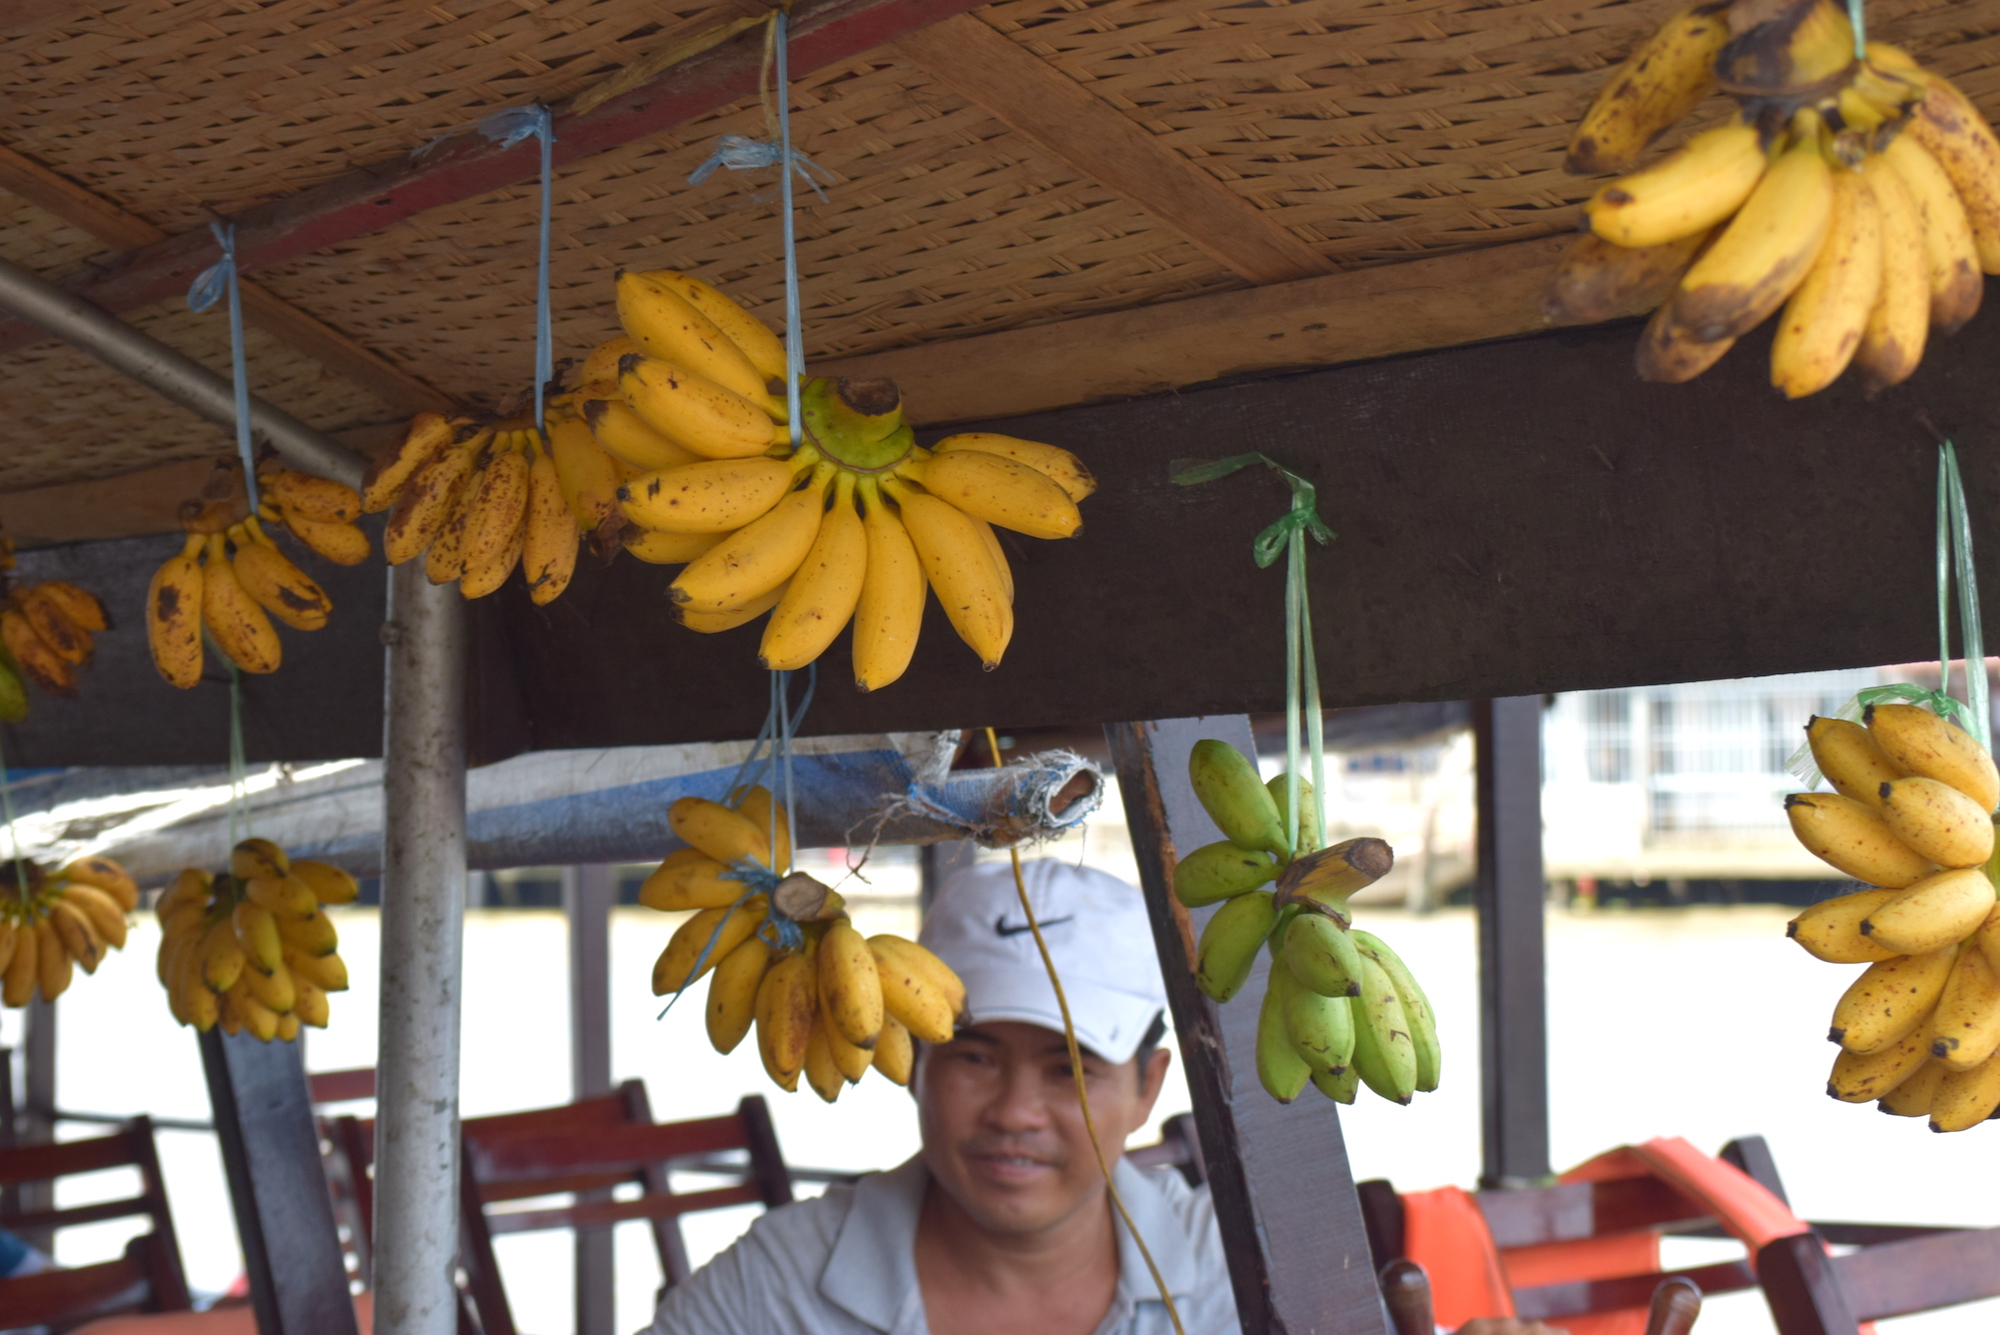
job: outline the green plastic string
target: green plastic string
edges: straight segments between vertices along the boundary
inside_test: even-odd
[[[1922,706],[1957,725],[1985,746],[1990,745],[1990,701],[1984,665],[1983,630],[1973,558],[1969,513],[1955,447],[1949,439],[1939,447],[1936,522],[1936,570],[1940,681],[1935,691],[1906,682],[1863,689],[1834,712],[1832,717],[1859,722],[1869,706],[1887,701]],[[1954,580],[1959,617],[1960,640],[1966,665],[1966,701],[1951,696],[1952,664],[1950,632]],[[1787,760],[1787,769],[1809,787],[1816,786],[1822,777],[1811,756],[1809,744],[1802,744]]]
[[[1847,0],[1847,8],[1854,40],[1854,57],[1858,62],[1866,58],[1866,43],[1864,9],[1864,0]]]
[[[1253,543],[1253,556],[1259,568],[1269,568],[1282,556],[1287,559],[1286,626],[1287,838],[1298,852],[1302,813],[1299,784],[1302,718],[1311,762],[1315,828],[1325,831],[1325,800],[1323,722],[1307,590],[1306,539],[1323,545],[1336,536],[1316,513],[1316,490],[1312,483],[1261,453],[1251,452],[1213,461],[1179,460],[1170,465],[1170,481],[1181,486],[1201,485],[1259,463],[1281,475],[1291,490],[1291,504],[1286,513],[1259,533]]]

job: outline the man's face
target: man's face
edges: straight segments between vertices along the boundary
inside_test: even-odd
[[[1103,1199],[1102,1178],[1084,1126],[1063,1034],[1016,1021],[969,1027],[948,1044],[923,1049],[915,1081],[925,1162],[939,1188],[981,1228],[998,1234],[1029,1235],[1055,1227]],[[1170,1058],[1156,1050],[1142,1076],[1135,1059],[1116,1066],[1084,1052],[1084,1074],[1092,1115],[1107,1163],[1115,1162],[1129,1135],[1145,1122],[1161,1088]]]

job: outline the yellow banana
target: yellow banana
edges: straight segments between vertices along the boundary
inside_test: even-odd
[[[1715,60],[1730,37],[1726,0],[1707,0],[1669,19],[1628,57],[1598,92],[1572,136],[1564,166],[1571,175],[1592,175],[1627,170],[1658,135],[1685,117],[1715,84]]]
[[[614,458],[599,445],[586,423],[573,417],[552,421],[548,427],[550,453],[565,500],[581,531],[588,533],[618,513],[619,476]]]
[[[1825,239],[1815,263],[1786,304],[1779,321],[1771,355],[1773,385],[1792,399],[1814,393],[1832,383],[1846,368],[1859,344],[1880,293],[1882,269],[1881,221],[1871,188],[1859,172],[1842,169],[1833,172],[1833,201]]]
[[[395,449],[377,457],[367,471],[361,496],[361,509],[368,514],[390,509],[396,503],[403,488],[416,472],[453,443],[457,425],[438,413],[424,412],[413,419],[403,439]]]
[[[290,972],[281,964],[269,973],[245,967],[240,977],[248,991],[260,1003],[279,1015],[290,1012],[296,1003],[297,989]]]
[[[35,587],[35,591],[50,599],[66,619],[79,628],[94,633],[109,630],[111,622],[101,602],[92,594],[76,585],[61,581],[45,581]]]
[[[755,1018],[760,1056],[771,1079],[787,1091],[795,1090],[813,1032],[816,1006],[812,957],[804,953],[791,953],[777,960],[763,976],[755,1002]]]
[[[281,961],[297,981],[308,982],[327,993],[347,990],[349,983],[346,965],[337,952],[316,956],[305,955],[287,943]]]
[[[218,992],[227,992],[243,973],[247,963],[246,956],[234,934],[230,918],[226,915],[216,919],[208,929],[200,948],[201,976],[206,985]]]
[[[1970,734],[1927,709],[1908,704],[1884,703],[1871,706],[1863,713],[1867,731],[1886,759],[1904,773],[1920,775],[1948,784],[1988,811],[2000,804],[2000,772],[1984,746]]]
[[[63,697],[74,697],[78,681],[76,666],[56,652],[35,630],[22,612],[8,607],[0,616],[0,641],[19,667],[44,690]]]
[[[359,895],[359,883],[353,875],[339,867],[317,860],[302,859],[290,861],[289,873],[304,882],[317,901],[322,904],[351,904]]]
[[[74,860],[62,868],[54,879],[76,882],[106,891],[126,912],[137,911],[140,892],[136,883],[120,864],[111,858],[95,855],[88,855]],[[175,885],[181,884],[177,877]],[[167,899],[163,893],[162,903]]]
[[[1950,1071],[1965,1071],[1981,1064],[2000,1049],[2000,979],[1980,950],[1969,947],[1961,950],[1931,1019],[1927,1034],[1929,1054]]]
[[[853,661],[856,684],[863,692],[878,689],[898,679],[907,668],[918,639],[927,586],[923,565],[903,523],[884,501],[875,478],[863,478],[858,488],[866,540],[865,572],[853,616]]]
[[[1912,772],[1888,757],[1869,728],[1846,720],[1813,716],[1806,726],[1807,740],[1816,766],[1839,794],[1879,809],[1881,784]]]
[[[722,611],[708,612],[676,606],[671,613],[675,619],[690,630],[706,634],[720,633],[748,623],[774,608],[784,595],[786,586],[781,586]]]
[[[310,631],[325,626],[332,606],[326,593],[258,531],[248,527],[256,522],[253,518],[229,533],[236,549],[231,564],[239,583],[261,607],[291,628]]]
[[[1799,793],[1785,798],[1785,810],[1794,833],[1806,850],[1846,874],[1875,886],[1901,889],[1936,871],[1936,864],[1904,844],[1880,812],[1850,798],[1824,793]]]
[[[1635,349],[1635,367],[1641,379],[1651,383],[1680,384],[1695,378],[1721,358],[1736,341],[1732,338],[1701,340],[1675,322],[1672,303],[1668,302],[1653,313]]]
[[[1930,1037],[1928,1029],[1920,1025],[1905,1036],[1879,1050],[1865,1055],[1843,1050],[1837,1056],[1829,1077],[1827,1089],[1829,1096],[1844,1102],[1859,1103],[1880,1100],[1913,1076],[1930,1061]]]
[[[740,812],[713,801],[697,797],[684,797],[671,804],[668,812],[669,826],[677,838],[723,864],[749,858],[769,865],[770,851],[765,835],[754,822]]]
[[[99,936],[111,947],[122,949],[126,943],[128,927],[123,906],[111,893],[96,886],[78,882],[71,882],[63,888],[62,895],[88,917]]]
[[[14,1008],[26,1007],[33,998],[38,979],[40,935],[33,925],[23,922],[16,927],[13,953],[4,975],[0,977],[0,1004]]]
[[[770,962],[771,949],[754,935],[742,942],[717,965],[710,982],[705,1008],[706,1028],[711,1044],[717,1052],[726,1054],[734,1050],[749,1032],[755,1017],[755,1003],[759,987]]]
[[[1940,1063],[1933,1060],[1926,1063],[1904,1079],[1879,1100],[1878,1109],[1889,1115],[1907,1117],[1928,1116],[1938,1088],[1947,1071]]]
[[[402,564],[422,553],[434,540],[450,516],[459,491],[471,475],[475,459],[493,437],[493,427],[482,428],[466,440],[443,449],[415,471],[402,488],[383,533],[384,555],[390,565]]]
[[[1014,623],[1012,606],[1003,581],[978,530],[967,515],[954,506],[904,482],[885,479],[883,486],[900,508],[902,521],[922,564],[926,576],[952,626],[989,671],[999,665],[1012,634]]]
[[[527,512],[523,527],[522,567],[532,601],[538,606],[548,604],[565,591],[573,576],[578,553],[579,532],[565,500],[553,461],[546,453],[538,452],[530,468]]]
[[[1903,952],[1893,950],[1863,934],[1861,925],[1873,911],[1904,892],[1892,889],[1871,889],[1840,896],[1814,904],[1788,923],[1787,935],[1814,957],[1826,962],[1843,964],[1873,963],[1892,958]]]
[[[1974,937],[1973,947],[1982,950],[1997,974],[2000,974],[2000,909],[1996,909],[1977,930]]]
[[[629,336],[621,334],[594,347],[578,368],[575,384],[586,387],[607,382],[615,386],[618,373],[618,363],[624,356],[642,351],[638,343]]]
[[[1893,137],[1881,155],[1896,172],[1910,193],[1921,223],[1929,265],[1931,322],[1949,333],[1959,328],[1978,310],[1984,285],[1980,256],[1964,206],[1943,167],[1911,134]]]
[[[268,494],[283,509],[314,521],[345,524],[354,522],[363,513],[360,494],[340,482],[291,469],[274,467],[259,473],[259,494]]]
[[[321,957],[333,954],[338,948],[337,932],[329,918],[322,912],[316,910],[310,914],[294,917],[276,915],[281,937],[287,945],[308,956]]]
[[[650,274],[626,271],[616,279],[616,299],[620,323],[644,355],[689,371],[741,397],[774,417],[782,414],[765,387],[766,377],[714,321],[697,309],[671,285],[653,279]]]
[[[675,292],[715,324],[748,359],[765,381],[783,381],[787,372],[783,342],[765,324],[732,299],[708,284],[679,271],[656,270],[645,273],[644,277]]]
[[[1063,488],[1045,474],[1023,463],[984,451],[965,449],[934,455],[928,459],[911,458],[898,468],[897,473],[921,484],[927,492],[975,518],[1036,537],[1054,539],[1072,537],[1082,529],[1080,512]]]
[[[583,413],[592,435],[603,449],[627,463],[644,471],[654,471],[676,467],[695,462],[703,457],[654,430],[623,400],[592,399],[584,402]]]
[[[1585,207],[1592,231],[1615,245],[1635,248],[1663,244],[1703,232],[1737,212],[1752,193],[1766,169],[1766,155],[1756,127],[1740,120],[1700,133],[1658,163],[1602,186]]]
[[[464,569],[459,582],[461,593],[469,599],[484,596],[500,588],[517,563],[524,546],[529,496],[531,464],[520,450],[507,447],[491,455],[480,474],[464,541]]]
[[[684,853],[694,854],[692,861],[669,865],[665,862],[643,882],[638,893],[640,904],[657,911],[676,912],[729,906],[744,895],[745,882],[726,875],[729,869],[726,864],[700,854],[699,850],[685,849],[670,855],[670,859]]]
[[[884,1026],[872,1054],[872,1065],[894,1084],[908,1086],[912,1075],[914,1060],[914,1047],[910,1031],[893,1016],[885,1015]]]
[[[1868,914],[1859,929],[1877,944],[1900,954],[1922,954],[1962,940],[1977,930],[1995,908],[1995,892],[1982,867],[1938,872],[1908,887]]]
[[[1924,92],[1906,129],[1938,162],[1951,181],[1966,212],[1985,273],[2000,273],[2000,140],[1977,108],[1954,86],[1942,78],[1920,76]],[[1870,44],[1871,59],[1875,57],[1876,45]]]
[[[1654,309],[1666,301],[1709,233],[1702,231],[1661,245],[1631,248],[1616,245],[1592,233],[1584,233],[1569,247],[1543,299],[1543,313],[1551,320],[1592,323],[1630,316]]]
[[[281,1017],[276,1037],[286,1041],[296,1038],[298,1025],[303,1024],[325,1029],[330,1019],[330,1001],[326,993],[308,980],[293,976],[292,980],[294,991],[294,999],[290,1011]]]
[[[1915,853],[1945,867],[1974,867],[1986,862],[1993,854],[1994,826],[1986,808],[1948,784],[1918,774],[1881,784],[1881,816],[1897,837]]]
[[[1058,484],[1072,501],[1081,501],[1093,493],[1097,486],[1095,478],[1079,458],[1069,451],[1056,446],[991,432],[956,433],[942,439],[933,447],[936,454],[970,450],[996,455],[1025,465],[1047,476]]]
[[[12,596],[15,605],[44,643],[61,658],[72,665],[82,665],[89,662],[93,652],[91,634],[70,620],[51,596],[38,587],[21,588],[17,586]]]
[[[36,924],[35,933],[37,937],[37,986],[44,1001],[53,1002],[67,990],[73,978],[73,963],[50,921],[45,918]]]
[[[426,579],[434,585],[452,583],[464,575],[467,532],[472,524],[486,460],[483,456],[475,461],[474,470],[455,494],[448,517],[424,552]]]
[[[1309,903],[1344,915],[1347,900],[1353,893],[1381,879],[1394,867],[1393,849],[1382,839],[1364,836],[1345,840],[1333,846],[1294,858],[1286,867],[1278,882],[1278,906]]]
[[[1949,1072],[1941,1079],[1934,1095],[1930,1112],[1930,1128],[1936,1132],[1964,1131],[1988,1119],[2000,1105],[2000,1053],[1996,1053],[1980,1065],[1967,1071]]]
[[[93,974],[106,952],[106,944],[90,920],[78,907],[60,898],[47,904],[47,920],[68,955],[89,974]]]
[[[871,1050],[881,1029],[884,1015],[883,988],[875,959],[866,939],[847,920],[837,920],[822,938],[817,952],[821,1010],[829,1023],[849,1045]]]
[[[1672,300],[1674,322],[1694,337],[1706,341],[1742,336],[1774,312],[1803,280],[1817,256],[1827,232],[1834,196],[1831,168],[1820,149],[1817,120],[1775,159],[1746,201],[1708,249],[1690,266]]]
[[[678,928],[655,963],[652,982],[655,996],[681,991],[707,973],[754,933],[766,914],[765,897],[758,894],[734,908],[709,908],[693,915]]]
[[[287,871],[281,875],[257,874],[244,878],[244,893],[250,901],[261,905],[274,914],[280,921],[309,915],[317,908],[317,902],[308,884]]]
[[[617,488],[617,499],[627,519],[643,528],[683,533],[704,533],[737,531],[766,513],[790,491],[800,467],[792,460],[761,458],[716,459],[638,476]]]
[[[805,486],[790,491],[766,512],[688,564],[668,588],[674,602],[694,612],[717,612],[727,610],[789,581],[807,559],[823,521],[827,487],[834,469],[822,463]]]
[[[921,945],[886,933],[867,939],[877,965],[885,1014],[899,1021],[916,1038],[935,1045],[951,1041],[958,1017],[964,1010],[965,995],[963,985],[942,961]]]
[[[626,401],[650,428],[709,460],[760,456],[773,445],[790,443],[790,431],[774,423],[772,414],[758,403],[681,366],[651,358],[630,355],[621,361],[619,384]]]
[[[818,1015],[812,1027],[803,1059],[803,1070],[809,1087],[827,1103],[835,1102],[844,1087],[845,1077],[833,1055],[825,1016]]]
[[[216,643],[242,670],[253,673],[271,673],[281,664],[282,648],[276,632],[265,613],[239,583],[225,555],[223,534],[210,536],[203,576],[203,624]]]
[[[773,857],[759,860],[782,875],[792,868],[792,853],[790,823],[782,803],[777,803],[768,789],[759,784],[730,794],[730,804],[754,824],[765,836],[774,851]]]
[[[763,665],[770,670],[797,670],[817,659],[853,617],[865,579],[868,542],[864,522],[856,509],[853,475],[843,471],[836,476],[832,502],[822,516],[810,549],[790,578],[785,592],[766,625],[759,650]]]
[[[1866,373],[1870,386],[1877,389],[1902,382],[1912,374],[1922,358],[1930,321],[1930,264],[1920,214],[1900,175],[1877,154],[1865,160],[1862,171],[1878,205],[1883,242],[1883,270],[1880,294],[1853,361]]]
[[[320,522],[289,514],[285,518],[285,524],[299,540],[317,555],[342,566],[354,566],[364,563],[372,553],[368,536],[354,524]]]
[[[250,966],[269,974],[284,963],[284,949],[277,922],[268,909],[247,899],[237,902],[231,914],[231,927],[236,940]]]
[[[200,534],[189,534],[181,553],[163,563],[153,576],[147,595],[146,608],[149,645],[156,669],[169,684],[184,690],[199,683],[203,667],[201,616],[203,574],[197,557],[206,542]]]
[[[1919,956],[1901,956],[1871,965],[1850,985],[1836,1005],[1828,1037],[1849,1051],[1863,1055],[1881,1052],[1919,1028],[1931,1015],[1949,977],[1959,948],[1955,945]]]
[[[639,560],[652,564],[684,564],[715,546],[728,536],[727,532],[701,533],[681,533],[632,528],[626,531],[621,540],[621,547]]]

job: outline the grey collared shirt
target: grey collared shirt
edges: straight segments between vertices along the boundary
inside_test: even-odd
[[[696,1274],[667,1292],[651,1330],[660,1335],[930,1335],[914,1259],[914,1240],[929,1175],[919,1155],[893,1169],[762,1215],[748,1233]],[[1239,1325],[1218,1228],[1207,1189],[1189,1188],[1175,1170],[1142,1171],[1121,1160],[1113,1171],[1120,1195],[1173,1293],[1187,1335],[1238,1335]],[[1172,1324],[1138,1248],[1121,1222],[1116,1225],[1120,1272],[1113,1303],[1095,1335],[1172,1335]]]

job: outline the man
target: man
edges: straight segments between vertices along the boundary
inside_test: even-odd
[[[664,1298],[652,1329],[658,1335],[1168,1335],[1173,1327],[1138,1246],[1114,1213],[1079,1106],[1057,1001],[1020,906],[1009,864],[972,867],[947,883],[925,920],[919,939],[957,972],[967,987],[969,1021],[948,1045],[920,1048],[912,1083],[923,1146],[906,1164],[760,1217],[746,1236]],[[1024,882],[1070,1005],[1097,1140],[1125,1206],[1172,1293],[1187,1335],[1233,1335],[1239,1328],[1222,1246],[1207,1189],[1190,1189],[1176,1171],[1142,1172],[1121,1160],[1125,1140],[1147,1122],[1168,1072],[1171,1054],[1160,1048],[1166,996],[1140,893],[1106,873],[1044,859],[1024,864]],[[1553,1335],[1544,1328],[1478,1321],[1461,1335]]]

